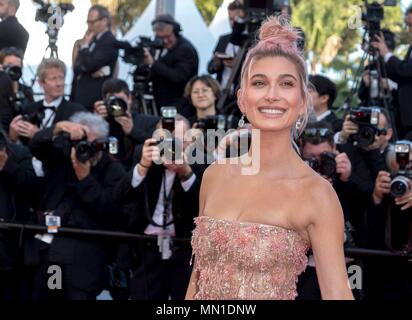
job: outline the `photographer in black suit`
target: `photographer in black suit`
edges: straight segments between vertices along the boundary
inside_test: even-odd
[[[412,130],[412,108],[409,106],[412,99],[412,45],[410,46],[404,59],[402,60],[393,55],[390,51],[385,41],[383,34],[379,35],[376,36],[376,42],[372,42],[372,44],[379,52],[385,63],[387,74],[389,78],[398,84],[399,117],[401,121],[402,128],[399,128],[401,132],[400,136],[404,136],[407,133]],[[412,7],[407,9],[405,17],[405,22],[410,33],[412,33]]]
[[[118,56],[118,51],[114,46],[115,38],[110,29],[111,16],[107,8],[100,5],[93,5],[89,10],[87,19],[88,29],[84,37],[81,42],[81,46],[74,63],[74,78],[71,99],[72,100],[85,106],[91,111],[95,102],[101,99],[101,91],[104,82],[113,76]]]
[[[220,84],[224,89],[231,74],[234,61],[236,55],[239,50],[239,46],[235,45],[230,42],[231,37],[231,33],[228,33],[219,37],[218,42],[216,46],[214,51],[214,55],[212,59],[208,64],[208,72],[211,74],[216,74],[216,78]],[[239,0],[237,0],[230,3],[227,8],[228,12],[229,22],[232,28],[236,18],[244,18],[245,14],[244,10],[243,5]],[[220,54],[224,54],[229,56],[223,60]],[[230,56],[233,59],[229,59]]]
[[[32,166],[32,157],[27,147],[9,142],[6,133],[0,129],[0,220],[8,222],[23,223],[23,224],[32,222],[34,217],[33,210],[33,201],[32,196],[37,184],[37,179]],[[19,234],[12,231],[0,230],[0,301],[18,299],[19,295],[19,286],[21,278],[21,261],[19,258]]]
[[[109,129],[107,122],[97,115],[86,112],[80,112],[71,117],[69,121],[60,121],[50,128],[42,130],[35,134],[30,144],[33,155],[43,162],[45,171],[45,191],[39,206],[38,221],[40,225],[48,225],[52,216],[59,220],[62,227],[83,228],[87,229],[110,230],[117,221],[114,217],[119,209],[113,197],[113,188],[124,175],[122,165],[112,161],[106,153],[93,145],[107,139]],[[99,239],[43,234],[37,234],[35,238],[34,248],[27,251],[26,261],[30,259],[36,267],[33,273],[33,299],[45,299],[57,296],[61,298],[72,300],[93,300],[105,286],[108,279],[107,258],[107,243]],[[62,268],[62,290],[50,290],[47,286],[48,275],[47,270],[50,265],[56,265]]]
[[[60,121],[69,119],[74,113],[86,110],[80,105],[72,103],[64,99],[64,89],[66,70],[65,64],[61,61],[54,58],[50,58],[42,61],[37,70],[37,74],[40,85],[44,92],[44,99],[40,101],[24,106],[23,113],[15,117],[10,124],[9,136],[12,141],[16,141],[19,139],[26,144],[39,130],[47,128]]]
[[[153,84],[153,91],[156,104],[158,109],[163,106],[177,106],[181,104],[186,83],[194,76],[198,73],[199,58],[196,50],[190,42],[180,34],[182,30],[180,26],[171,15],[159,15],[152,23],[156,37],[163,39],[163,49],[156,53],[155,57],[152,56],[148,49],[145,49],[145,56],[144,63],[151,68],[150,79]]]
[[[132,251],[135,259],[132,263],[131,298],[139,300],[150,300],[154,299],[166,300],[170,297],[174,300],[180,300],[184,298],[190,275],[190,268],[189,263],[191,255],[190,243],[173,243],[173,237],[184,238],[190,238],[194,225],[193,219],[198,213],[198,200],[200,184],[204,168],[200,166],[190,165],[185,161],[178,163],[161,155],[159,147],[156,143],[157,139],[147,139],[143,146],[138,147],[136,154],[137,165],[132,169],[118,186],[116,193],[122,197],[124,203],[129,206],[128,225],[130,231],[142,234],[163,236],[161,253],[156,242],[142,241],[136,244]],[[175,119],[176,132],[184,135],[189,128],[189,124],[185,118],[177,115]]]
[[[141,114],[135,112],[131,110],[132,102],[132,95],[126,82],[119,79],[109,79],[103,84],[102,93],[103,101],[97,101],[94,106],[94,111],[109,121],[110,131],[110,136],[115,137],[118,141],[118,147],[119,151],[115,158],[121,161],[128,169],[132,166],[133,152],[136,146],[142,144],[147,139],[151,137],[160,119],[154,116]],[[117,105],[122,104],[127,110],[120,111],[108,110],[108,105]],[[120,101],[110,100],[115,97],[122,100]],[[116,112],[120,112],[122,115],[118,116]]]
[[[0,50],[7,47],[15,47],[21,49],[25,53],[29,37],[29,33],[25,29],[18,21],[16,17],[16,13],[19,8],[20,4],[20,0],[0,0],[0,17],[2,20],[0,23]]]

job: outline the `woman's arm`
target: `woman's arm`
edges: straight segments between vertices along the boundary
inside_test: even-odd
[[[322,201],[319,201],[311,218],[312,223],[307,227],[315,261],[318,280],[321,291],[322,299],[333,300],[341,300],[354,299],[349,285],[344,255],[344,221],[342,209],[336,194],[331,185],[326,181],[319,181],[319,187],[314,190],[318,196],[322,195]]]
[[[216,171],[216,164],[213,164],[207,168],[204,173],[203,176],[200,188],[199,197],[199,216],[203,215],[203,213],[205,206],[207,190],[209,189],[208,185],[209,185],[214,171]],[[194,296],[198,290],[197,287],[198,278],[199,276],[197,268],[197,264],[194,256],[192,256],[193,265],[193,269],[188,287],[185,298],[185,300],[193,300]]]

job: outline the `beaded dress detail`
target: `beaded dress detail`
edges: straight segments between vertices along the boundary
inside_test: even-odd
[[[297,296],[296,285],[298,275],[305,270],[307,263],[306,254],[310,244],[295,231],[278,226],[236,221],[221,220],[206,216],[195,218],[196,227],[193,233],[192,240],[193,254],[196,258],[194,269],[198,274],[197,290],[193,299],[204,300],[210,299],[215,300],[237,299],[254,300],[268,299],[291,300]]]

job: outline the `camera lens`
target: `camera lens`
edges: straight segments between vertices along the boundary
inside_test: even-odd
[[[390,187],[391,194],[395,197],[403,196],[405,193],[409,191],[409,188],[408,179],[402,176],[397,176],[396,178],[392,180]]]

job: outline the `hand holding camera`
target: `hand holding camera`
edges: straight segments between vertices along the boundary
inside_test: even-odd
[[[346,182],[348,181],[350,177],[352,172],[352,168],[350,160],[348,157],[346,153],[340,153],[335,157],[336,167],[336,173],[338,174],[341,181]]]
[[[384,196],[390,194],[391,190],[391,178],[389,173],[385,171],[380,171],[376,179],[373,194],[373,200],[376,205],[381,204],[382,200],[383,200]]]
[[[357,134],[359,130],[359,126],[355,123],[350,120],[350,115],[346,115],[344,120],[342,129],[340,133],[340,136],[342,140],[347,141],[350,135]]]
[[[104,101],[96,101],[94,104],[94,112],[101,116],[101,117],[106,118],[108,117],[108,111]]]
[[[131,114],[130,114],[127,110],[126,115],[117,117],[115,119],[116,122],[120,124],[125,134],[128,135],[130,134],[134,126]]]
[[[149,66],[153,65],[154,61],[154,59],[148,48],[144,48],[144,64],[147,65],[151,65]]]
[[[27,121],[25,119],[22,115],[19,115],[14,118],[10,124],[9,133],[10,139],[13,141],[17,141],[17,140],[19,136],[24,137],[31,139],[33,138],[33,137],[39,130],[38,126]]]
[[[89,131],[88,127],[83,125],[67,121],[61,121],[56,124],[52,134],[56,136],[61,133],[65,132],[69,134],[72,141],[78,140],[82,140],[85,136],[86,138]]]
[[[160,157],[160,153],[159,149],[157,145],[158,144],[156,139],[151,138],[146,140],[143,146],[142,154],[141,159],[137,168],[138,171],[141,176],[145,176],[154,161],[159,161]]]

